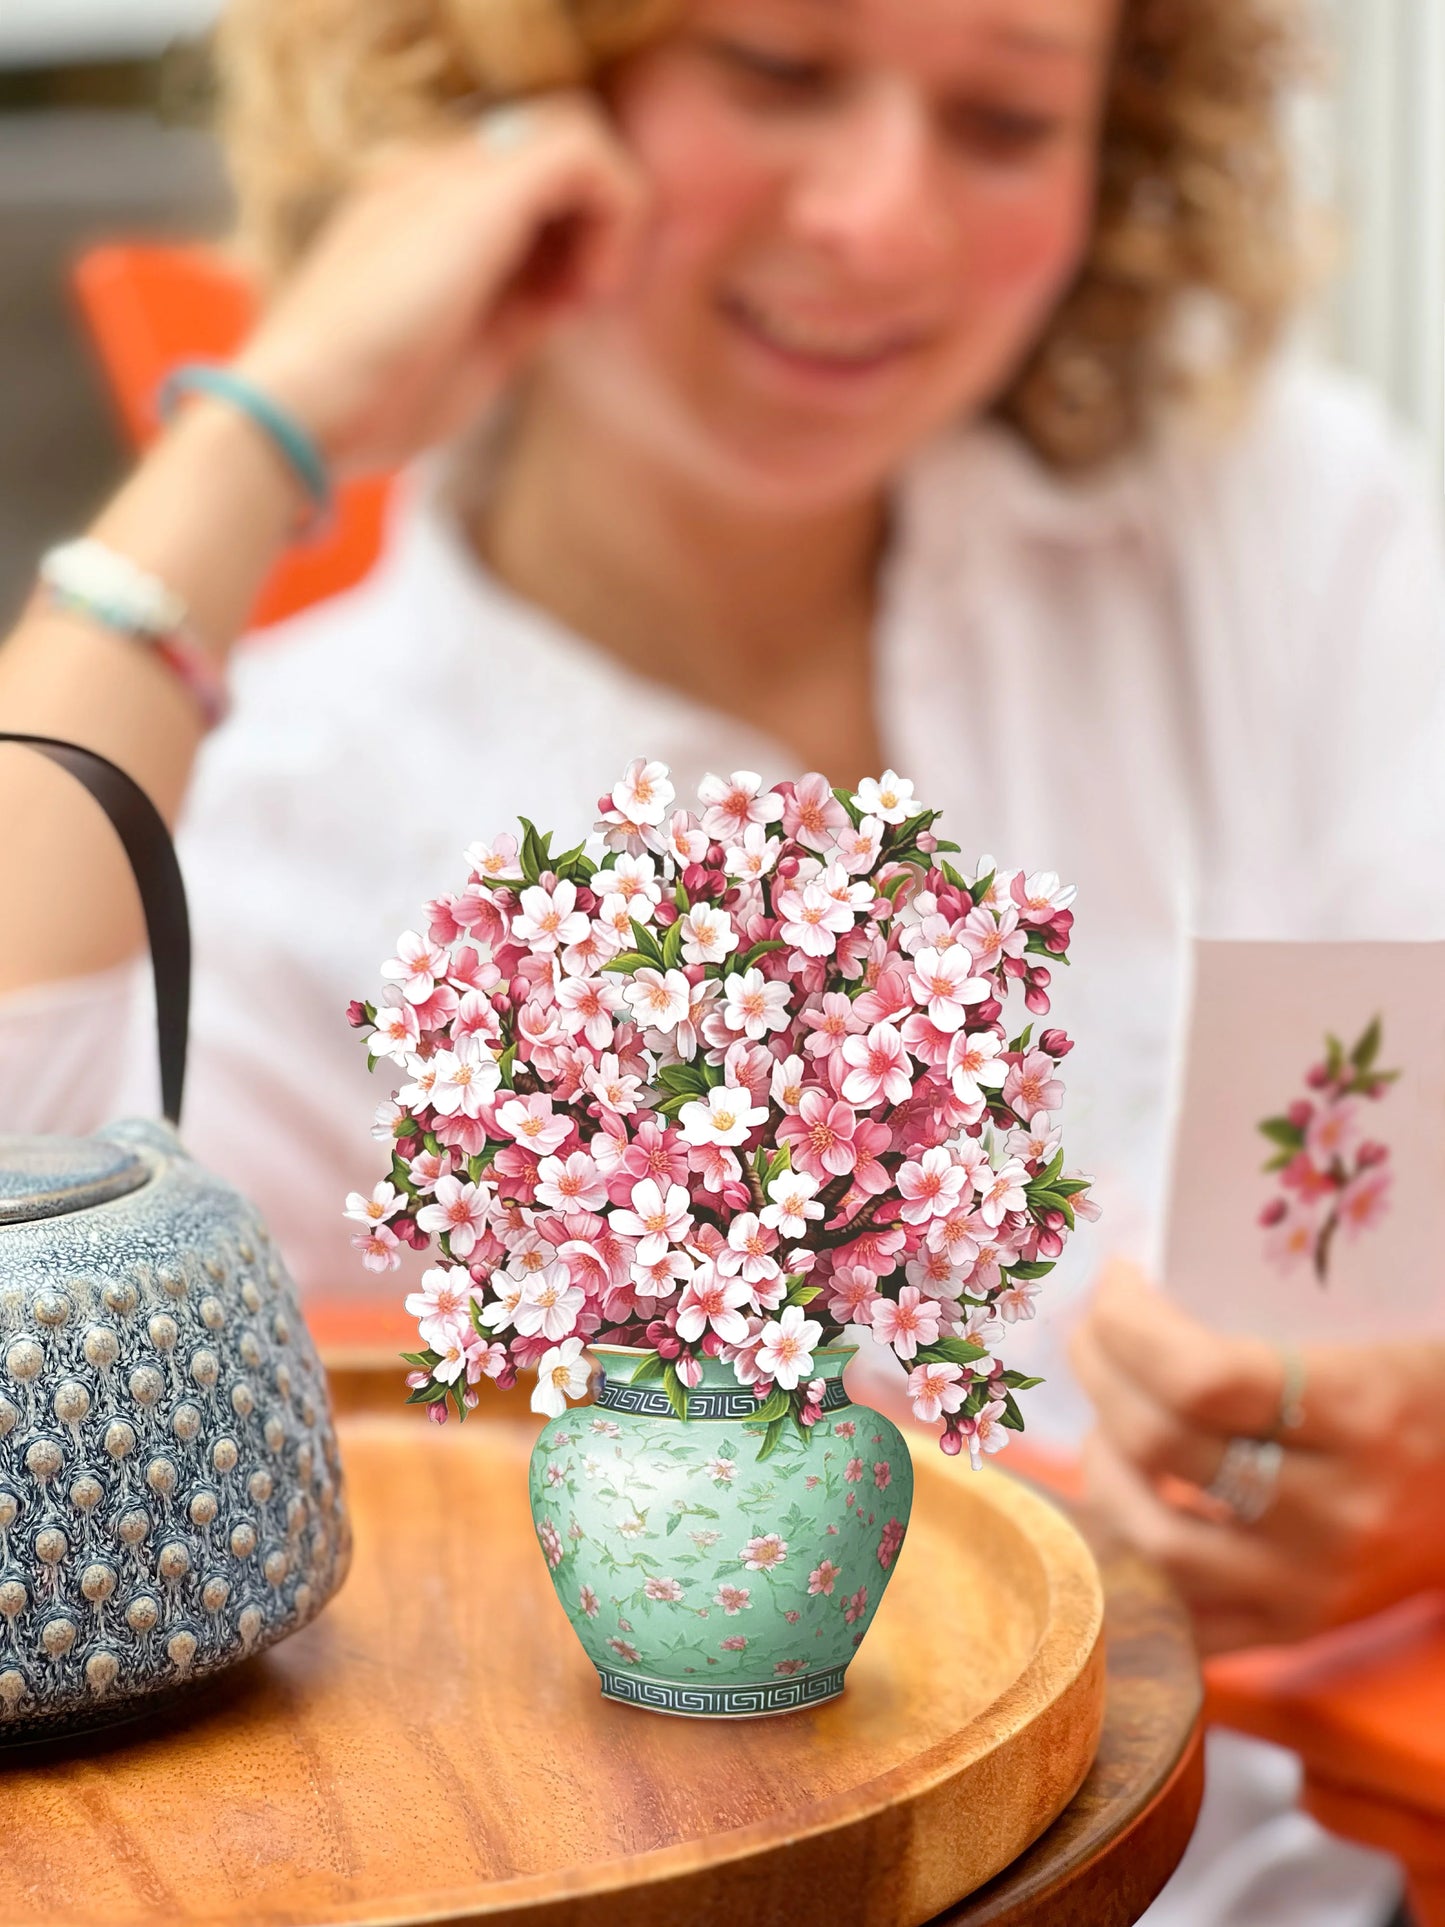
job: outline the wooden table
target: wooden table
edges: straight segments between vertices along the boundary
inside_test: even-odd
[[[531,1537],[520,1478],[476,1483],[487,1454],[526,1455],[531,1431],[516,1412],[439,1437],[392,1407],[393,1366],[375,1417],[376,1375],[332,1370],[359,1538],[354,1581],[317,1624],[198,1696],[125,1729],[12,1753],[0,1788],[6,1848],[0,1859],[0,1921],[9,1927],[119,1927],[160,1920],[198,1927],[409,1927],[422,1921],[537,1927],[731,1927],[765,1917],[803,1927],[891,1916],[925,1871],[945,1892],[952,1867],[947,1828],[888,1803],[855,1823],[848,1786],[825,1792],[861,1731],[885,1754],[914,1732],[894,1698],[905,1676],[874,1658],[842,1702],[783,1722],[703,1727],[609,1706],[591,1691],[591,1670],[564,1630]],[[951,1923],[1108,1927],[1135,1919],[1166,1880],[1190,1832],[1200,1795],[1199,1682],[1181,1615],[1158,1578],[1100,1541],[1109,1639],[1106,1723],[1097,1762],[1070,1805],[1021,1860],[942,1918]],[[966,1502],[971,1535],[987,1526],[984,1487],[963,1474],[919,1546]],[[991,1824],[986,1764],[953,1814],[955,1827]],[[1048,1753],[1008,1788],[1047,1797]],[[785,1794],[798,1776],[813,1783],[813,1806],[789,1810]],[[907,1685],[914,1718],[928,1705],[928,1675]],[[442,1528],[460,1507],[478,1527],[473,1536]],[[989,1708],[987,1651],[977,1646],[975,1675]],[[775,1801],[761,1777],[777,1769],[784,1782]]]

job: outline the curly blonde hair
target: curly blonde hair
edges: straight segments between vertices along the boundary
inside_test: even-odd
[[[1282,126],[1284,97],[1306,67],[1306,40],[1295,0],[1124,0],[1104,120],[1098,198],[1092,240],[1080,272],[997,408],[1058,469],[1081,470],[1122,452],[1144,434],[1163,404],[1243,393],[1301,292],[1305,254]],[[488,101],[604,76],[608,66],[667,30],[677,0],[232,0],[218,32],[222,130],[238,195],[241,246],[265,280],[280,279],[377,144],[432,133]]]

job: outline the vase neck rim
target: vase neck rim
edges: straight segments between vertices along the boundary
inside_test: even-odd
[[[600,1344],[587,1347],[609,1381],[618,1384],[628,1384],[636,1370],[644,1361],[658,1356],[652,1348]],[[857,1346],[836,1346],[816,1350],[813,1354],[813,1367],[810,1377],[828,1381],[840,1379],[847,1364],[856,1354]],[[705,1357],[699,1361],[702,1369],[701,1389],[738,1389],[739,1382],[731,1362]],[[645,1383],[661,1389],[661,1378],[648,1377]]]

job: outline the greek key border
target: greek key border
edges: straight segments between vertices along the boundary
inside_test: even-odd
[[[597,1407],[646,1416],[675,1417],[673,1407],[665,1392],[651,1385],[636,1386],[611,1380],[604,1375],[595,1399]],[[688,1392],[687,1420],[745,1420],[757,1414],[758,1402],[748,1389],[702,1388]],[[827,1381],[821,1407],[824,1412],[838,1409],[851,1401],[841,1378]]]
[[[753,1685],[681,1684],[597,1666],[603,1696],[615,1701],[682,1716],[750,1718],[798,1710],[835,1698],[844,1690],[845,1665]]]

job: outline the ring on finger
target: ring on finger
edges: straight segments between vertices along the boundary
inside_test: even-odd
[[[1208,1497],[1224,1507],[1240,1525],[1252,1525],[1264,1516],[1274,1499],[1285,1450],[1277,1440],[1236,1437],[1228,1440],[1218,1472],[1205,1490]]]

